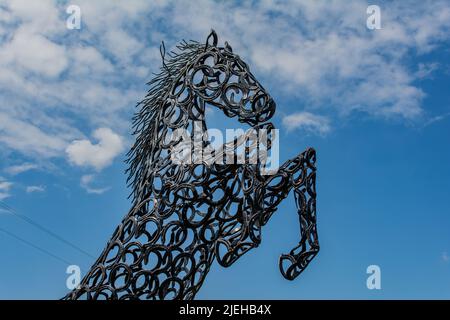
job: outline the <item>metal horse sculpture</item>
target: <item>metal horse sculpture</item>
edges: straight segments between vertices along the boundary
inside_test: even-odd
[[[169,156],[178,142],[168,138],[174,130],[181,128],[194,132],[194,125],[199,123],[206,131],[205,108],[219,108],[227,117],[236,117],[238,121],[258,130],[275,128],[268,121],[275,112],[275,103],[251,73],[248,67],[225,41],[224,47],[218,47],[216,34],[213,30],[204,44],[192,41],[179,43],[177,52],[171,52],[166,59],[162,48],[163,67],[150,83],[150,89],[145,99],[138,104],[140,108],[133,119],[136,138],[134,145],[129,152],[129,183],[133,190],[133,207],[118,226],[103,252],[76,289],[69,293],[64,299],[193,299],[200,288],[215,258],[221,266],[227,267],[261,242],[261,229],[267,223],[281,201],[293,190],[300,220],[300,242],[287,254],[281,255],[279,265],[282,275],[291,281],[300,274],[319,251],[316,227],[315,151],[310,148],[280,166],[277,172],[271,175],[263,175],[261,163],[245,164],[207,163],[175,164]],[[204,141],[200,148],[207,148],[211,142]]]

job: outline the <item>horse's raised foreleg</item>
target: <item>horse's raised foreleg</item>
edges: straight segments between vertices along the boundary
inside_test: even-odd
[[[215,243],[215,251],[217,259],[220,265],[227,267],[231,265],[247,252],[253,248],[257,247],[261,241],[261,227],[266,224],[281,202],[293,189],[295,197],[300,223],[300,243],[287,254],[283,254],[280,258],[279,265],[282,275],[287,279],[292,280],[300,274],[319,251],[319,247],[317,235],[315,211],[315,201],[316,197],[315,188],[315,153],[314,149],[309,149],[295,157],[285,162],[276,173],[269,176],[262,176],[257,166],[245,165],[240,167],[228,189],[228,200],[223,208],[218,210],[224,215],[219,231],[220,236]]]
[[[280,271],[285,278],[289,280],[295,279],[307,266],[319,251],[319,247],[316,224],[316,216],[315,165],[316,155],[314,149],[309,149],[283,164],[275,175],[266,178],[265,188],[262,192],[260,202],[263,203],[264,212],[261,218],[261,224],[263,225],[267,223],[281,201],[288,196],[289,192],[293,189],[299,217],[300,225],[300,243],[287,254],[281,255],[279,262]]]

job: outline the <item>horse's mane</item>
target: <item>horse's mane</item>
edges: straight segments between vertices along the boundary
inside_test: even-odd
[[[127,183],[132,189],[130,196],[139,201],[145,196],[146,188],[143,187],[150,177],[149,170],[152,170],[152,154],[157,151],[158,143],[155,138],[158,129],[161,123],[160,115],[160,111],[167,98],[170,89],[181,73],[185,71],[186,66],[205,50],[205,45],[192,40],[188,42],[184,40],[175,47],[179,50],[169,52],[166,57],[164,42],[160,47],[162,62],[159,73],[154,73],[154,77],[151,81],[147,83],[150,87],[144,99],[137,104],[138,111],[135,114],[132,120],[133,135],[137,136],[135,142],[128,153],[126,162],[129,166],[126,172],[128,174]]]

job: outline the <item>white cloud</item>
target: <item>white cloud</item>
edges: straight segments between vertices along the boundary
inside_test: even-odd
[[[17,29],[11,42],[4,46],[0,52],[0,59],[5,64],[15,64],[17,68],[23,68],[28,71],[42,75],[46,77],[57,77],[66,69],[68,62],[64,47],[56,44],[45,37],[39,34],[34,33],[25,26]]]
[[[99,127],[113,127],[118,135],[125,136],[129,129],[133,106],[144,96],[150,71],[156,71],[160,64],[158,47],[161,40],[165,40],[168,51],[182,38],[204,41],[211,27],[218,32],[221,44],[227,39],[237,53],[252,66],[252,71],[274,96],[289,95],[307,110],[297,110],[278,104],[279,113],[316,112],[324,116],[337,115],[344,117],[356,111],[380,118],[395,118],[418,121],[429,111],[421,104],[426,94],[417,81],[429,75],[434,69],[434,61],[420,62],[421,55],[438,49],[441,43],[450,37],[450,6],[446,0],[383,3],[382,9],[382,30],[368,31],[365,26],[367,1],[317,1],[301,0],[291,1],[265,0],[257,2],[223,2],[200,0],[194,4],[190,1],[115,1],[113,6],[109,1],[77,0],[82,12],[82,30],[68,30],[65,26],[65,2],[46,0],[36,2],[24,0],[6,0],[0,9],[0,102],[0,149],[13,150],[34,158],[63,157],[68,145],[75,139]],[[77,158],[78,163],[102,168],[101,160],[83,162]]]
[[[313,114],[309,112],[300,112],[292,114],[283,117],[283,125],[290,131],[296,129],[300,129],[304,130],[308,132],[315,133],[320,135],[324,135],[331,130],[330,123],[329,119],[323,116]]]
[[[105,58],[96,48],[92,47],[80,46],[72,49],[69,53],[73,62],[71,66],[72,71],[79,74],[81,76],[85,76],[89,74],[99,74],[103,75],[113,73],[114,68],[110,61]]]
[[[110,189],[110,187],[96,188],[95,188],[90,185],[94,182],[95,176],[93,175],[83,175],[81,178],[80,182],[80,186],[84,189],[85,189],[87,193],[92,194],[102,194]]]
[[[0,178],[0,200],[3,200],[11,196],[10,193],[11,188],[13,185],[13,183],[5,180],[1,177]]]
[[[107,48],[115,57],[124,61],[124,62],[128,62],[137,53],[142,50],[143,47],[141,43],[133,37],[124,31],[119,29],[109,29],[105,36]]]
[[[11,166],[6,168],[4,171],[11,175],[16,175],[31,170],[36,169],[39,167],[35,164],[29,163],[23,163],[23,164]]]
[[[123,139],[109,128],[100,128],[94,131],[93,136],[94,139],[98,140],[97,145],[88,140],[74,140],[66,149],[66,151],[69,161],[73,164],[80,166],[92,167],[99,171],[111,164],[115,157],[123,151],[124,147]]]
[[[448,262],[450,261],[450,257],[446,251],[442,253],[441,257],[444,262]]]
[[[26,192],[29,193],[44,192],[46,190],[45,186],[39,185],[41,186],[27,186],[26,188]]]
[[[183,29],[192,30],[199,36],[212,26],[244,57],[264,76],[263,81],[270,81],[272,88],[282,87],[288,93],[302,99],[303,105],[319,107],[326,110],[334,109],[344,116],[356,110],[378,117],[391,118],[419,119],[423,112],[421,103],[425,93],[414,82],[417,78],[413,69],[404,62],[411,53],[423,53],[436,48],[450,34],[450,7],[447,1],[395,3],[384,4],[382,10],[382,30],[368,31],[365,26],[367,1],[267,1],[237,6],[229,2],[217,3],[203,1],[195,6],[174,6],[174,24]],[[252,17],[249,24],[248,16]]]
[[[5,0],[4,3],[10,14],[10,20],[17,20],[30,29],[45,35],[52,35],[58,32],[64,31],[65,25],[60,25],[58,16],[60,12],[55,5],[55,1],[51,0],[40,0],[39,2],[24,0]]]
[[[60,154],[64,149],[67,143],[64,138],[64,135],[60,136],[54,136],[51,132],[47,132],[35,125],[30,121],[20,120],[0,111],[0,142],[3,143],[11,149],[19,151],[24,154],[29,155],[38,155],[41,157],[51,157]]]
[[[61,2],[43,0],[38,4],[28,1],[5,1],[0,11],[0,101],[0,149],[13,150],[36,160],[44,158],[64,156],[67,145],[77,137],[83,136],[79,129],[79,123],[85,124],[83,131],[105,126],[110,126],[122,133],[127,132],[130,126],[129,119],[133,111],[133,106],[143,97],[148,73],[148,58],[144,64],[139,57],[148,57],[147,53],[138,54],[139,50],[145,51],[140,40],[130,45],[139,44],[134,51],[137,55],[126,65],[118,64],[111,59],[114,55],[107,39],[103,35],[105,30],[115,30],[120,33],[125,23],[134,23],[144,7],[149,7],[149,3],[122,1],[113,6],[106,2],[99,1],[94,5],[81,1],[84,29],[81,31],[65,29],[65,4]],[[104,29],[86,28],[86,21],[95,21],[105,19]],[[88,11],[93,6],[94,10]]]

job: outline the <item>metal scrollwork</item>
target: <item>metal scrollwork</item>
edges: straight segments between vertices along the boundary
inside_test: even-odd
[[[194,125],[200,126],[203,133],[206,129],[205,108],[218,108],[227,116],[258,130],[274,128],[268,121],[275,113],[275,103],[249,70],[248,65],[235,54],[229,44],[219,48],[217,34],[212,30],[205,44],[183,41],[177,46],[178,50],[166,55],[164,46],[160,49],[164,65],[151,82],[148,94],[138,105],[138,110],[133,120],[136,140],[128,155],[128,181],[132,191],[133,206],[114,232],[105,249],[81,282],[78,288],[67,294],[66,299],[193,299],[200,288],[215,258],[222,267],[229,267],[244,254],[260,244],[262,227],[267,223],[281,201],[293,190],[298,211],[300,230],[300,242],[291,251],[280,256],[279,267],[284,278],[292,280],[300,274],[319,251],[316,223],[315,151],[310,148],[280,166],[276,174],[262,175],[260,163],[229,164],[218,161],[175,164],[171,159],[173,148],[182,143],[182,139],[171,139],[171,134],[179,128],[194,132]],[[226,144],[224,150],[235,150],[242,142],[238,139],[236,144]],[[196,148],[204,149],[212,146],[207,140]],[[212,155],[216,160],[225,155],[219,152]]]

